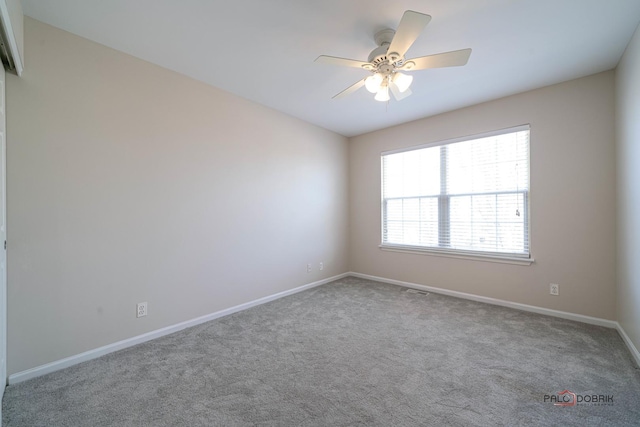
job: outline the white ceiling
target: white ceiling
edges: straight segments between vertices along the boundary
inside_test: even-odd
[[[265,0],[21,0],[25,14],[36,19],[199,80],[346,136],[352,136],[516,93],[615,68],[640,19],[640,0]],[[473,51],[468,64],[462,67],[417,71],[412,86],[413,95],[401,101],[377,102],[364,88],[349,97],[333,100],[332,96],[367,75],[367,71],[313,63],[316,57],[323,54],[366,61],[370,51],[376,46],[372,38],[375,32],[386,27],[395,29],[404,11],[409,9],[432,15],[431,22],[408,52],[408,58],[471,47]]]

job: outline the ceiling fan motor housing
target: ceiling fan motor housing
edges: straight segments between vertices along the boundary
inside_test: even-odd
[[[395,31],[391,29],[384,29],[375,34],[374,39],[378,47],[371,51],[368,58],[368,62],[374,65],[378,71],[385,73],[389,73],[393,71],[396,66],[401,66],[402,64],[403,58],[396,53],[389,53],[388,49],[395,34]]]

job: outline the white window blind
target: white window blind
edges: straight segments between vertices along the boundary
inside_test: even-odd
[[[529,258],[529,126],[523,126],[484,135],[434,144],[402,151],[382,154],[382,246],[425,249],[448,252]]]

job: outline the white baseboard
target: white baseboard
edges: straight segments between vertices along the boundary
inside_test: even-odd
[[[636,347],[621,325],[616,321],[616,328],[618,332],[627,346],[632,356],[636,363],[636,364],[640,369],[640,351]]]
[[[440,288],[357,273],[352,272],[342,274],[308,284],[242,304],[190,320],[127,339],[43,365],[10,375],[8,379],[8,385],[14,384],[78,364],[95,358],[157,338],[256,306],[350,276],[451,296],[541,314],[616,329],[629,349],[636,363],[640,366],[640,353],[619,323],[615,321],[561,311],[507,301]]]
[[[349,275],[360,278],[422,290],[455,297],[480,302],[546,315],[610,328],[617,329],[619,326],[616,321],[588,316],[550,309],[482,296],[429,286],[406,282],[358,273],[352,272]]]
[[[629,350],[637,366],[640,367],[640,352],[622,327],[619,322],[605,319],[550,309],[518,303],[450,290],[391,279],[352,272],[351,271],[350,276],[396,285],[466,299],[536,313],[580,322],[590,324],[616,329]]]
[[[304,285],[255,300],[213,313],[183,322],[120,341],[59,360],[52,362],[10,375],[8,379],[8,385],[15,384],[87,361],[91,360],[110,353],[155,339],[197,325],[253,307],[328,283],[349,276],[348,272]]]

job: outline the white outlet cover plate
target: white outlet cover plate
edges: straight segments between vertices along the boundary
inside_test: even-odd
[[[136,317],[142,317],[147,315],[147,302],[142,302],[144,303],[138,303],[137,306],[137,313]]]

